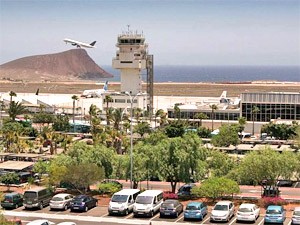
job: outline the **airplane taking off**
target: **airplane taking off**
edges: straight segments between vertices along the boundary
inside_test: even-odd
[[[108,81],[106,81],[104,86],[103,89],[98,89],[86,90],[82,93],[81,97],[87,97],[85,98],[89,97],[93,98],[94,97],[101,97],[103,93],[105,93],[108,89]]]
[[[93,42],[89,44],[80,42],[75,40],[69,39],[65,39],[63,40],[66,44],[69,43],[72,45],[77,47],[78,48],[84,47],[87,48],[97,48],[93,45],[95,45],[96,41]]]

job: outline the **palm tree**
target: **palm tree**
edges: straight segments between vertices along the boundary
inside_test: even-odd
[[[2,112],[5,108],[5,106],[4,101],[1,101],[0,104],[0,120],[2,120]]]
[[[10,91],[9,93],[10,99],[10,105],[12,101],[12,97],[16,97],[17,95],[14,91]]]
[[[42,112],[43,112],[46,107],[45,105],[40,104],[39,108],[41,113]]]
[[[113,117],[113,113],[114,109],[110,107],[106,110],[106,115],[107,125],[110,125],[110,121],[111,121]]]
[[[218,108],[217,105],[213,104],[214,105],[210,105],[210,107],[212,110],[212,115],[211,113],[212,117],[211,120],[212,118],[212,131],[214,131],[214,126],[213,125],[215,124],[213,124],[215,116],[215,110],[219,109]]]
[[[92,104],[91,104],[88,112],[89,114],[89,120],[91,125],[92,123],[92,119],[96,117],[97,115],[98,107],[96,105]]]
[[[197,113],[194,115],[194,119],[199,119],[200,121],[200,126],[202,126],[202,120],[204,119],[208,119],[208,116],[206,114],[202,113]]]
[[[12,101],[8,110],[9,117],[10,117],[12,121],[15,121],[17,115],[20,115],[26,111],[25,105],[24,107],[22,103]]]
[[[163,110],[162,109],[158,109],[155,114],[155,129],[156,127],[157,121],[157,117],[161,117],[159,118],[161,119],[166,116],[165,115],[165,114]]]
[[[175,104],[174,109],[174,117],[178,119],[179,121],[180,115],[180,109],[177,104],[176,106]]]
[[[119,108],[114,110],[112,115],[112,119],[114,123],[114,128],[117,130],[119,130],[119,126],[122,121],[123,117],[122,119],[122,110],[123,109]]]
[[[107,125],[111,124],[110,123],[109,119],[108,118],[109,116],[108,115],[109,111],[108,113],[109,109],[109,102],[112,102],[113,99],[112,98],[110,95],[106,95],[105,97],[106,107],[106,113]]]
[[[257,106],[253,106],[251,113],[253,124],[252,131],[252,135],[254,135],[254,123],[255,119],[254,116],[255,114],[257,118],[257,112],[261,111],[260,110]]]
[[[134,112],[136,119],[137,123],[141,122],[139,121],[141,116],[142,116],[142,109],[140,108],[136,108],[135,113]]]
[[[74,95],[71,97],[73,101],[73,125],[75,121],[75,102],[79,99],[77,95]]]

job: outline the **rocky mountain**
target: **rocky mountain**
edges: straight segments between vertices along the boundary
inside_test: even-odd
[[[17,80],[39,81],[44,80],[55,81],[78,80],[83,79],[85,80],[101,78],[110,78],[114,76],[105,71],[94,62],[84,49],[72,49],[64,52],[53,54],[39,55],[26,57],[11,61],[7,63],[0,65],[0,79]]]

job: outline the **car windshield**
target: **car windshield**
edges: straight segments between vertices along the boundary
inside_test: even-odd
[[[114,195],[112,199],[112,202],[126,202],[128,198],[128,195]]]
[[[12,198],[12,196],[5,196],[5,200],[11,200]]]
[[[162,206],[162,208],[173,208],[174,207],[172,203],[163,203]]]
[[[60,197],[53,197],[52,201],[63,201],[64,199]]]
[[[267,210],[266,214],[281,214],[281,211],[280,210],[270,209],[272,210]]]
[[[214,210],[227,211],[228,209],[228,205],[216,205],[214,208]]]
[[[300,216],[300,211],[294,211],[294,215],[299,216]]]
[[[199,206],[192,205],[188,205],[186,208],[186,210],[199,210]]]
[[[37,193],[35,192],[25,192],[24,196],[25,200],[27,198],[36,198],[37,197]]]
[[[136,203],[141,204],[151,204],[153,201],[153,197],[149,196],[138,196],[136,200]]]
[[[242,212],[252,212],[252,209],[250,208],[241,208],[237,211]]]

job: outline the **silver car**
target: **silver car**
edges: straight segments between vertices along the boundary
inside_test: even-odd
[[[237,221],[251,221],[255,222],[256,220],[259,216],[260,212],[260,208],[254,204],[247,204],[243,203],[245,204],[241,204],[237,212]]]
[[[219,201],[214,207],[211,213],[210,220],[211,221],[226,221],[228,222],[234,215],[234,206],[233,202],[229,201]]]
[[[50,210],[55,209],[61,209],[66,210],[70,207],[70,203],[73,198],[73,196],[69,194],[56,194],[50,201]]]
[[[296,207],[294,210],[292,218],[292,224],[300,224],[300,207]]]

